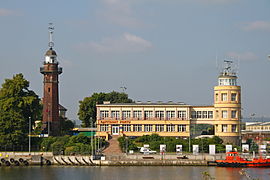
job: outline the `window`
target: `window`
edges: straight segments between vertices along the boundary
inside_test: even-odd
[[[178,125],[178,132],[185,132],[186,130],[186,125]]]
[[[227,132],[228,128],[227,129],[227,125],[222,125],[222,132]]]
[[[191,114],[191,118],[196,118],[196,111],[192,111]]]
[[[100,125],[100,131],[108,131],[108,125]]]
[[[130,111],[122,111],[122,117],[123,119],[127,119],[130,118]]]
[[[142,117],[142,111],[133,111],[133,118],[141,119]]]
[[[215,96],[215,100],[218,101],[218,93],[216,93]]]
[[[119,111],[111,111],[111,117],[117,119],[119,119],[120,115]]]
[[[236,101],[237,95],[236,93],[232,93],[231,96],[231,101]]]
[[[200,111],[196,111],[196,118],[202,118],[202,112]]]
[[[156,132],[164,132],[164,125],[156,125]]]
[[[123,131],[128,132],[132,131],[131,130],[131,125],[122,125]]]
[[[155,117],[159,119],[164,119],[164,111],[155,111]]]
[[[213,111],[208,111],[208,118],[211,119],[213,118]]]
[[[145,119],[148,119],[153,117],[153,111],[144,111]]]
[[[178,118],[182,119],[186,119],[186,111],[178,111]]]
[[[50,92],[50,88],[48,88],[48,92]]]
[[[223,110],[222,113],[222,118],[228,118],[228,114],[226,110]]]
[[[232,125],[232,132],[237,132],[237,125]]]
[[[142,125],[134,125],[134,131],[139,132],[143,131],[142,130]]]
[[[167,119],[170,119],[175,118],[175,111],[166,111],[166,115]]]
[[[203,111],[202,118],[207,118],[207,111]]]
[[[152,132],[153,127],[152,129],[152,127],[154,126],[150,125],[144,125],[144,131],[147,132]]]
[[[223,101],[227,101],[227,93],[222,93],[221,96],[221,100]]]
[[[167,125],[167,132],[174,132],[175,130],[175,125]]]
[[[100,118],[102,119],[110,117],[109,116],[109,111],[100,111]]]
[[[237,111],[236,110],[232,110],[231,113],[231,118],[237,118]]]

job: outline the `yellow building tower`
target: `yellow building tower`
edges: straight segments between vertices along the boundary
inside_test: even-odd
[[[214,119],[215,123],[215,135],[223,139],[224,142],[227,143],[239,144],[240,142],[241,132],[240,128],[241,120],[241,87],[237,85],[237,76],[235,72],[232,68],[232,61],[224,60],[224,67],[218,78],[218,86],[214,86],[214,106],[215,110],[214,115],[215,115]]]

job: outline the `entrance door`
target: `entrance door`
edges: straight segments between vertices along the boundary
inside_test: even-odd
[[[113,125],[112,128],[112,135],[119,135],[119,126]]]

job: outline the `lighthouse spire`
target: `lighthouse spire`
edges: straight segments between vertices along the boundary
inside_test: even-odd
[[[51,50],[53,48],[54,44],[53,40],[53,36],[54,28],[53,23],[49,23],[48,29],[49,33],[49,41],[48,45],[50,48]]]

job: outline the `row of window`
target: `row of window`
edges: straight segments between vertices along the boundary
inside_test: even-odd
[[[208,119],[212,119],[213,117],[213,111],[192,111],[191,114],[191,118],[198,119],[196,118]]]
[[[248,130],[270,130],[270,127],[268,126],[261,126],[257,127],[259,126],[256,127],[253,126],[245,128]]]
[[[237,84],[237,80],[235,79],[219,79],[219,86],[236,86]]]
[[[222,110],[222,114],[221,114],[223,119],[224,117],[225,119],[228,118],[228,111],[226,110]],[[237,118],[237,111],[236,110],[232,110],[231,113],[231,118]]]
[[[165,113],[167,119],[178,118],[185,119],[187,115],[186,116],[186,111],[144,111],[144,118],[148,119],[150,118],[154,118],[165,119]],[[131,112],[132,111],[122,111],[122,118],[125,119],[131,118]],[[132,117],[135,118],[141,119],[142,117],[142,111],[133,111],[133,115]],[[120,118],[120,111],[111,111],[111,118],[116,118],[116,119]],[[110,117],[109,116],[109,111],[100,111],[100,116],[102,119]]]
[[[228,132],[228,125],[222,125],[222,132]],[[231,132],[237,132],[237,125],[233,125],[232,124],[231,129],[232,127]]]
[[[221,101],[228,101],[228,94],[226,93],[221,93]],[[237,93],[231,93],[231,97],[230,101],[237,101]],[[216,101],[220,100],[219,99],[219,95],[220,94],[216,93]]]
[[[135,124],[137,125],[133,125],[133,131],[131,125],[122,125],[122,130],[125,132],[132,132],[130,131],[137,132],[142,132],[143,130],[143,125],[144,127],[144,132],[186,132],[186,125],[166,125],[166,128],[165,125],[155,125],[155,129],[153,125],[145,125]],[[109,125],[100,125],[100,131],[109,131]]]

